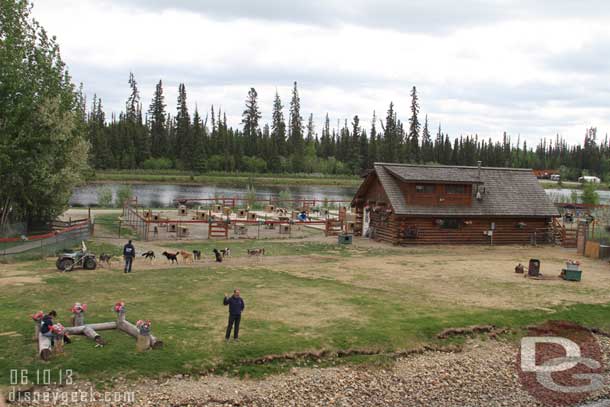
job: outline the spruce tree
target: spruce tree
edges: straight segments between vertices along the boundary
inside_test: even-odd
[[[176,158],[182,163],[180,163],[183,168],[190,168],[192,165],[192,154],[193,148],[190,129],[191,123],[187,105],[187,98],[185,86],[182,82],[179,86],[177,102],[177,112],[175,120],[176,124],[175,135],[175,140]]]
[[[286,126],[283,113],[283,106],[279,95],[276,90],[273,106],[272,115],[271,140],[271,160],[269,164],[272,171],[277,172],[281,169],[281,157],[285,154],[286,148],[285,149],[286,139]]]
[[[254,157],[258,155],[257,144],[257,139],[259,128],[259,121],[262,116],[258,106],[257,93],[254,88],[250,88],[246,101],[246,108],[243,112],[242,116],[243,132],[245,143],[244,149],[246,155]]]
[[[163,93],[163,85],[161,79],[156,85],[154,94],[148,112],[148,117],[149,121],[148,125],[150,133],[151,145],[151,153],[152,157],[157,158],[167,156],[168,143],[168,139],[166,124],[166,106]]]
[[[289,145],[293,170],[295,172],[302,172],[304,169],[304,152],[303,129],[303,120],[300,113],[300,100],[297,87],[297,83],[295,80],[292,92],[292,96],[290,104],[290,122]]]
[[[416,162],[420,160],[419,134],[420,130],[420,123],[418,118],[419,110],[419,105],[417,93],[415,85],[414,85],[410,94],[411,98],[411,116],[409,120],[408,147],[409,157],[409,161]]]

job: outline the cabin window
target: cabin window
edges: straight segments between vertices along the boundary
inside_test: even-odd
[[[420,185],[416,185],[416,193],[428,193],[430,194],[435,192],[435,185],[431,184],[418,184]]]
[[[463,224],[463,220],[461,219],[447,218],[442,220],[441,224],[440,222],[440,227],[444,229],[459,229],[462,224]]]
[[[466,194],[466,186],[464,185],[446,185],[445,188],[447,194],[458,194],[462,195]]]

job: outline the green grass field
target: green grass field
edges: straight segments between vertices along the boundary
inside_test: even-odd
[[[139,182],[144,183],[206,184],[223,185],[246,185],[251,184],[256,186],[295,185],[322,185],[356,187],[363,181],[358,176],[336,175],[290,174],[260,174],[238,173],[225,173],[193,174],[185,171],[169,170],[162,171],[144,170],[132,170],[126,171],[114,170],[98,171],[90,181],[97,182],[114,182],[135,183]]]
[[[268,355],[299,351],[366,349],[389,351],[409,349],[424,344],[444,344],[434,336],[444,328],[483,324],[492,324],[515,329],[551,318],[572,320],[587,325],[608,328],[610,324],[610,306],[581,304],[555,307],[550,311],[497,309],[477,306],[460,306],[429,296],[414,285],[398,285],[389,289],[368,287],[346,281],[333,274],[332,266],[343,260],[366,258],[387,259],[399,253],[399,249],[387,247],[377,249],[312,242],[265,243],[270,259],[248,262],[241,258],[247,248],[257,242],[230,243],[236,260],[217,265],[209,262],[195,267],[135,268],[134,273],[126,275],[119,269],[78,270],[71,273],[57,273],[51,260],[17,264],[0,269],[0,276],[25,276],[40,280],[34,283],[0,285],[2,312],[0,318],[0,385],[8,385],[10,369],[72,369],[79,378],[92,379],[101,385],[108,384],[118,375],[130,378],[175,374],[211,372],[254,377],[283,370],[300,362],[290,361],[265,364],[252,364],[247,361]],[[140,354],[135,352],[135,339],[111,330],[100,332],[109,344],[103,348],[94,348],[93,343],[82,337],[76,337],[63,356],[56,356],[48,364],[38,359],[32,338],[33,324],[29,316],[37,310],[58,310],[60,322],[67,324],[70,316],[68,310],[75,301],[88,303],[87,322],[100,322],[114,320],[113,304],[121,299],[127,302],[127,320],[151,319],[154,334],[165,342],[165,348]],[[230,291],[240,286],[247,307],[242,320],[241,342],[227,344],[223,341],[227,310],[222,304],[223,293]],[[293,263],[302,263],[305,269],[313,262],[330,270],[323,276],[297,274],[285,271],[277,261],[284,258]],[[90,249],[119,254],[121,249],[104,243],[89,242]],[[175,248],[210,250],[215,245],[207,243],[175,244]],[[354,357],[347,360],[351,363],[378,363],[384,357]],[[411,256],[434,256],[435,249],[418,249]],[[342,363],[336,359],[309,362],[320,365]]]

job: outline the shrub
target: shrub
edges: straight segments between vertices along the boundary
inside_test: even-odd
[[[267,168],[267,162],[263,159],[259,157],[252,157],[245,156],[243,159],[244,169],[249,172],[262,173],[266,172]]]
[[[599,205],[600,199],[599,195],[597,191],[597,186],[592,183],[586,183],[583,187],[583,192],[581,196],[582,203],[592,205]]]
[[[121,207],[125,204],[125,202],[133,197],[133,189],[131,185],[125,184],[121,185],[117,191],[116,206]]]
[[[112,207],[113,195],[111,188],[107,186],[100,186],[97,190],[97,202],[98,206],[103,207]]]
[[[151,158],[144,161],[142,165],[143,168],[149,170],[163,170],[172,169],[173,165],[172,161],[168,158]]]
[[[292,201],[292,193],[288,190],[284,190],[279,193],[278,200],[278,204],[280,207],[287,208],[291,206],[292,204],[291,199]]]

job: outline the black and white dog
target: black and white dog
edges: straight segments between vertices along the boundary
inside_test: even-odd
[[[226,249],[221,249],[220,252],[221,253],[223,258],[226,257],[230,257],[231,251],[230,253],[230,248],[224,248]]]
[[[146,260],[150,260],[151,262],[156,258],[155,255],[154,251],[150,250],[142,254],[142,258],[143,256]]]
[[[220,262],[219,263],[223,261],[223,257],[220,251],[217,250],[219,249],[214,248],[213,251],[214,254],[216,259],[216,262]]]

